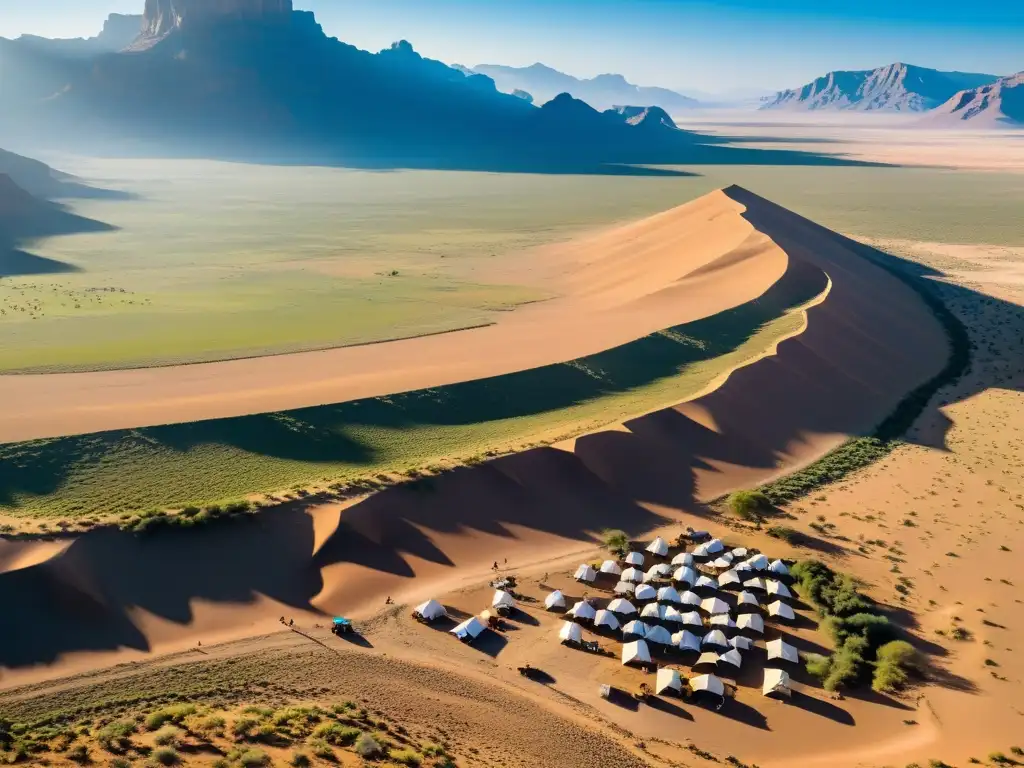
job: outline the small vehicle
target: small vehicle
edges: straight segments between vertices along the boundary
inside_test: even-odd
[[[333,617],[331,632],[336,635],[344,635],[351,634],[355,631],[352,623],[349,619],[342,617]]]

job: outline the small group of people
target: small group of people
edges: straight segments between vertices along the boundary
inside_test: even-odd
[[[507,567],[508,562],[507,558],[504,558],[503,565],[504,566],[499,566],[497,559],[492,566],[492,570],[496,572],[500,570],[503,567]]]

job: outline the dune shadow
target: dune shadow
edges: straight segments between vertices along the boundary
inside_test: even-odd
[[[48,275],[81,272],[80,268],[74,265],[45,257],[40,256],[12,247],[5,246],[0,242],[0,278],[18,276]]]

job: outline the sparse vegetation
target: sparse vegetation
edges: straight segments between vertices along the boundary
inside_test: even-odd
[[[620,557],[624,557],[628,553],[630,545],[630,540],[627,534],[623,531],[616,529],[606,529],[601,535],[603,545],[606,550]]]
[[[763,492],[756,490],[743,490],[732,493],[728,498],[728,505],[731,511],[742,519],[760,524],[772,511],[772,503]]]
[[[370,760],[376,759],[383,756],[384,750],[380,743],[374,737],[368,733],[362,733],[355,742],[355,751],[362,758]]]
[[[803,534],[796,529],[788,526],[779,525],[769,526],[766,532],[771,537],[782,540],[792,545],[799,545],[803,540]]]
[[[162,766],[173,766],[179,764],[181,761],[179,753],[174,749],[170,747],[159,747],[152,752],[151,758],[153,762]]]

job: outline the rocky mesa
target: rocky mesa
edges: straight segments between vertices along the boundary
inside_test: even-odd
[[[144,35],[153,38],[159,38],[187,25],[199,25],[223,19],[257,19],[278,16],[287,17],[293,10],[292,0],[146,0],[143,27]]]

